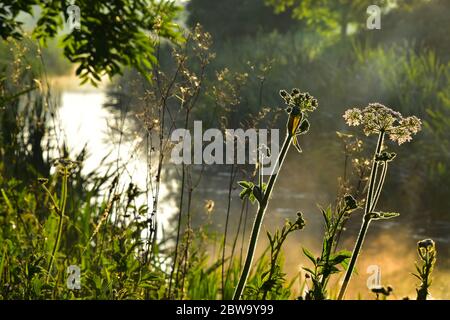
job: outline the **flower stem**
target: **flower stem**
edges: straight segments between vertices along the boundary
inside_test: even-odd
[[[352,255],[350,262],[345,275],[344,280],[342,285],[338,296],[338,300],[342,300],[344,296],[353,272],[358,257],[366,235],[371,219],[371,212],[374,208],[374,202],[375,198],[377,198],[376,194],[380,194],[381,190],[377,190],[374,194],[378,170],[378,163],[376,159],[381,151],[384,139],[384,132],[380,132],[373,160],[371,173],[369,183],[369,187],[366,200],[364,216],[363,217],[363,223],[360,230]],[[379,187],[382,187],[382,180],[379,185]],[[383,172],[384,177],[386,172]]]
[[[242,294],[245,287],[253,260],[257,242],[259,234],[263,219],[269,200],[271,193],[273,189],[280,169],[286,156],[293,137],[293,135],[288,131],[276,164],[269,179],[266,191],[262,200],[259,206],[257,214],[254,222],[251,236],[247,254],[245,261],[243,270],[237,286],[233,296],[233,300],[239,300]]]

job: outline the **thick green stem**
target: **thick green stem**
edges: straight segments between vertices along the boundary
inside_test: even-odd
[[[374,156],[372,165],[372,169],[369,181],[369,189],[368,189],[365,207],[365,212],[363,218],[363,223],[360,230],[352,255],[350,262],[345,275],[344,280],[342,285],[338,297],[338,301],[343,299],[354,269],[358,257],[364,241],[365,236],[367,232],[371,219],[371,212],[374,208],[373,204],[376,196],[374,192],[377,177],[378,169],[378,162],[375,160],[381,151],[384,139],[384,132],[380,132]],[[377,190],[377,195],[382,190]],[[378,185],[382,188],[382,183]]]
[[[288,132],[277,160],[277,162],[269,179],[266,191],[263,198],[261,202],[254,222],[251,236],[247,254],[245,261],[243,270],[237,286],[233,296],[233,300],[239,300],[245,287],[253,260],[257,242],[259,234],[263,219],[269,200],[272,191],[276,181],[278,173],[281,168],[292,140],[293,136],[292,134]]]

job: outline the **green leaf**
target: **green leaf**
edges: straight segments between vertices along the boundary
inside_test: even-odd
[[[330,258],[330,262],[335,265],[340,264],[351,257],[352,253],[348,251],[344,250],[342,250],[331,256],[333,257]]]
[[[240,186],[243,188],[251,188],[253,185],[253,183],[248,181],[239,181],[238,184]]]
[[[322,208],[320,208],[321,211],[325,221],[326,225],[326,229],[328,230],[330,226],[331,214],[331,209],[329,206],[326,210]]]
[[[302,250],[305,256],[311,260],[314,265],[316,265],[317,262],[315,257],[314,256],[307,248],[303,247]]]
[[[303,267],[301,268],[312,275],[315,275],[315,272],[311,270],[312,269],[305,267]]]
[[[249,200],[250,200],[252,204],[256,201],[256,199],[253,193],[253,192],[250,191],[249,196]]]
[[[240,199],[244,200],[243,199],[247,196],[250,195],[251,191],[249,188],[245,188],[247,189],[242,190],[239,195]]]

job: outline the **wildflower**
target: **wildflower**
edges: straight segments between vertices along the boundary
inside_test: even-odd
[[[303,94],[298,88],[293,88],[290,94],[285,90],[280,90],[280,95],[288,106],[286,110],[289,116],[287,127],[288,134],[293,137],[293,144],[300,153],[301,149],[297,137],[298,135],[306,133],[309,129],[309,123],[306,118],[308,112],[312,112],[318,107],[318,103],[316,99],[307,92]]]
[[[396,141],[399,145],[412,140],[412,135],[418,133],[421,129],[421,120],[414,116],[404,118],[401,114],[379,103],[372,103],[363,109],[354,108],[346,111],[343,116],[349,126],[355,126],[364,125],[364,134],[368,135],[382,133],[386,133],[392,141]]]

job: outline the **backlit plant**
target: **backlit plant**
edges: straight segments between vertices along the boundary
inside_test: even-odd
[[[331,275],[340,272],[339,265],[345,265],[352,254],[345,250],[337,251],[337,247],[340,233],[343,229],[351,213],[358,208],[356,200],[350,195],[345,195],[334,210],[330,207],[321,210],[325,223],[325,228],[321,255],[317,257],[307,249],[303,247],[303,252],[307,258],[311,261],[314,267],[312,269],[307,267],[302,268],[307,272],[306,278],[311,280],[312,284],[306,293],[305,300],[320,300],[327,299],[327,286]]]
[[[380,196],[385,180],[389,163],[396,157],[395,153],[387,151],[384,145],[384,140],[386,136],[400,145],[404,143],[412,140],[412,135],[417,134],[421,129],[421,120],[414,116],[404,117],[399,113],[379,103],[371,103],[366,108],[362,109],[355,108],[347,110],[343,116],[349,126],[362,126],[365,135],[378,135],[377,145],[373,156],[371,172],[368,187],[362,224],[360,230],[344,280],[338,296],[339,300],[343,299],[359,254],[365,238],[369,225],[372,220],[378,220],[389,219],[400,215],[394,212],[388,212],[376,211],[376,206]]]
[[[318,104],[317,100],[308,93],[303,93],[298,89],[294,88],[290,93],[281,89],[280,94],[287,106],[288,120],[286,126],[286,136],[279,154],[273,171],[268,181],[266,187],[261,174],[258,185],[245,181],[239,183],[244,189],[241,194],[241,198],[247,196],[251,199],[255,198],[258,202],[259,207],[255,219],[251,235],[244,267],[237,286],[234,293],[233,300],[239,300],[245,287],[252,263],[261,226],[269,201],[272,192],[280,169],[288,152],[291,142],[299,152],[301,150],[298,139],[301,134],[305,134],[309,129],[309,123],[307,119],[308,113],[313,111],[317,108]]]
[[[429,295],[429,288],[431,284],[431,276],[436,260],[436,254],[437,254],[434,241],[431,239],[426,239],[418,242],[417,247],[418,254],[421,260],[421,265],[418,263],[416,263],[416,267],[417,273],[412,274],[421,281],[420,286],[416,289],[417,293],[417,300],[426,300]]]

